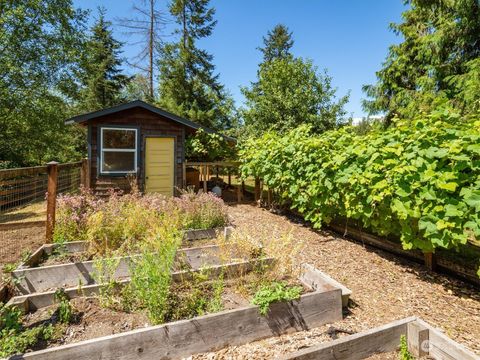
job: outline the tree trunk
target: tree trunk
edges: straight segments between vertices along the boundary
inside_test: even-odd
[[[149,88],[151,100],[153,100],[154,96],[153,79],[153,59],[154,37],[154,0],[150,0],[150,19],[149,40],[149,74],[150,90]]]

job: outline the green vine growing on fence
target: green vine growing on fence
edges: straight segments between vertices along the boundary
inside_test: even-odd
[[[346,127],[316,136],[312,135],[308,126],[302,126],[282,136],[267,132],[263,137],[247,140],[240,152],[242,176],[259,176],[269,188],[273,188],[286,201],[316,227],[340,217],[353,219],[380,235],[394,234],[399,236],[405,249],[417,248],[429,253],[436,248],[452,248],[478,237],[480,232],[480,120],[476,118],[460,118],[456,113],[441,111],[409,121],[397,121],[391,128],[374,130],[364,135],[357,134],[352,127]]]

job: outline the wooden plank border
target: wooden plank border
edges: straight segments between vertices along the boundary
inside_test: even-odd
[[[429,333],[428,340],[428,347],[424,342],[422,350],[429,354],[429,356],[435,359],[450,360],[480,360],[480,356],[476,355],[472,350],[463,345],[458,343],[446,336],[442,330],[434,327],[421,319],[417,319],[416,322],[419,327],[427,329]]]
[[[175,272],[171,275],[173,280],[178,282],[183,280],[192,278],[194,274],[201,272],[206,272],[210,279],[215,279],[221,274],[226,278],[236,277],[253,270],[258,267],[270,266],[274,263],[275,259],[267,257],[253,260],[236,262],[218,265],[209,266],[202,269],[187,270]],[[14,306],[25,312],[34,311],[47,306],[54,304],[55,298],[55,290],[40,292],[12,297],[6,306]],[[104,284],[93,284],[89,285],[71,287],[64,289],[65,293],[69,299],[85,296],[98,295],[103,285]],[[119,287],[126,285],[131,281],[128,277],[124,279],[120,279],[116,282]]]
[[[45,226],[46,224],[46,220],[39,220],[35,221],[25,221],[1,223],[0,226],[0,231],[4,231],[21,229],[30,227],[34,227]]]
[[[73,241],[60,244],[55,243],[51,244],[44,244],[33,253],[20,265],[18,269],[21,269],[38,266],[43,256],[51,254],[55,248],[62,246],[64,247],[67,253],[81,252],[87,249],[87,241]],[[210,239],[216,239],[222,232],[226,237],[230,235],[232,228],[231,226],[222,227],[209,229],[203,229],[189,230],[185,231],[184,238],[185,241],[190,241]],[[28,222],[37,225],[45,225],[45,221],[36,221],[34,222]],[[18,223],[12,223],[7,224],[0,224],[0,230],[2,230],[2,225],[7,225],[15,227]],[[21,228],[26,223],[19,223],[18,225],[22,224]]]
[[[95,260],[36,267],[26,267],[19,268],[10,274],[15,280],[16,286],[20,293],[24,295],[38,292],[42,292],[52,288],[65,287],[71,287],[79,284],[86,285],[94,284],[93,276]],[[209,245],[207,246],[179,249],[176,253],[185,257],[192,269],[197,269],[203,266],[212,265],[221,265],[221,259],[217,256],[221,247],[218,245]],[[141,255],[130,255],[132,256],[116,257],[119,263],[113,276],[116,280],[130,276],[130,266],[132,259]],[[54,250],[54,246],[48,244],[43,246],[32,255],[31,261],[39,260],[43,255]],[[73,247],[72,242],[70,247]]]
[[[10,359],[52,360],[69,359],[83,360],[90,359],[115,359],[124,360],[137,358],[150,359],[176,359],[198,353],[218,350],[227,346],[239,345],[269,337],[297,331],[306,330],[342,319],[341,290],[332,287],[327,290],[304,294],[297,301],[273,303],[270,307],[267,316],[260,315],[258,306],[249,306],[165,324],[80,342],[15,356]]]
[[[357,360],[366,358],[373,355],[398,350],[401,336],[406,336],[409,351],[415,356],[428,356],[433,359],[444,360],[480,360],[471,350],[445,336],[442,332],[422,320],[415,317],[411,317],[395,321],[388,324],[345,337],[329,342],[322,343],[318,345],[286,355],[281,359],[286,360]]]
[[[348,307],[349,298],[352,293],[353,292],[342,284],[333,279],[326,274],[315,268],[309,264],[302,264],[303,270],[300,279],[303,283],[309,284],[315,290],[319,290],[324,289],[326,285],[330,285],[337,288],[340,288],[342,292],[342,304],[343,308]]]

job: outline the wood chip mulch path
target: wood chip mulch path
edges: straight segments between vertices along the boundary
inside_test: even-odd
[[[351,302],[342,321],[306,331],[270,338],[240,346],[229,347],[214,353],[209,353],[192,356],[191,359],[270,359],[345,335],[344,330],[348,332],[358,332],[410,316],[417,316],[444,331],[446,335],[480,354],[480,291],[463,282],[444,275],[429,273],[420,265],[379,250],[345,239],[334,233],[326,231],[315,231],[298,221],[271,212],[253,205],[243,204],[229,207],[231,220],[239,231],[263,239],[276,239],[290,232],[294,239],[305,243],[298,257],[298,263],[309,262],[352,290]]]

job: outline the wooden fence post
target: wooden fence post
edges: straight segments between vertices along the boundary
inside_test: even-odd
[[[261,192],[260,187],[260,180],[257,176],[255,179],[255,188],[254,193],[255,197],[255,201],[259,201],[260,199]]]
[[[243,201],[243,194],[241,188],[241,186],[239,185],[236,186],[237,198],[237,202],[240,203]]]
[[[187,188],[186,170],[186,163],[185,160],[182,164],[182,188],[185,189]]]
[[[58,170],[58,162],[52,161],[47,164],[48,183],[47,190],[47,209],[46,232],[46,242],[51,243],[53,238],[53,234],[55,223],[56,198],[57,194]]]
[[[208,165],[205,165],[204,168],[204,173],[203,180],[204,178],[203,187],[204,193],[207,193],[208,190],[207,185],[207,180],[209,176],[209,169]]]
[[[436,271],[436,257],[434,253],[430,252],[425,252],[424,255],[425,264],[429,271]]]
[[[87,158],[83,159],[82,158],[81,171],[81,184],[85,189],[89,189],[90,187],[89,165],[89,162]]]

